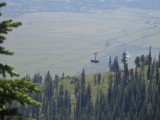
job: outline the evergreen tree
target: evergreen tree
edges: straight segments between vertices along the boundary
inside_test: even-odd
[[[100,84],[101,78],[101,73],[98,74],[98,78],[97,81],[98,79],[98,84]]]
[[[16,105],[13,106],[13,104],[27,105],[34,105],[38,106],[41,104],[39,103],[30,97],[29,96],[28,94],[32,94],[37,92],[39,91],[36,84],[32,83],[31,80],[25,78],[18,80],[12,80],[6,79],[6,73],[12,77],[17,76],[17,77],[20,75],[15,72],[14,71],[14,67],[10,65],[6,64],[0,63],[0,74],[2,77],[0,80],[0,118],[1,120],[14,118],[16,116],[20,117],[20,114]],[[10,19],[8,20],[4,20],[0,22],[0,55],[12,55],[15,53],[7,49],[1,45],[6,39],[5,35],[9,34],[7,33],[13,30],[12,29],[17,27],[21,25],[21,23],[19,22],[14,22]],[[7,5],[3,2],[0,2],[0,8]],[[2,14],[0,11],[0,18]]]
[[[113,68],[114,70],[112,71],[116,72],[119,71],[119,65],[118,61],[118,57],[117,55],[114,59],[114,64],[113,65],[114,67]]]
[[[151,66],[152,60],[151,51],[151,47],[150,45],[149,52],[148,60],[149,62],[149,66]]]
[[[52,78],[49,71],[48,70],[46,77],[45,75],[44,85],[44,89],[43,87],[44,91],[43,89],[44,93],[44,97],[42,103],[42,111],[44,116],[46,120],[50,120],[51,117],[52,119],[52,113],[53,115],[52,111],[53,107],[52,109],[53,105],[52,107],[53,99],[53,95],[54,97],[53,92],[54,94],[53,89],[53,85]]]
[[[94,78],[94,85],[98,84],[97,83],[97,75],[95,73]]]
[[[124,66],[124,69],[127,62],[126,52],[124,51],[122,55],[122,60],[121,60]]]
[[[59,80],[59,76],[57,75],[55,75],[55,79],[54,82],[56,87],[58,87]]]
[[[81,106],[84,107],[86,106],[86,98],[85,91],[86,93],[85,84],[85,73],[84,68],[81,75]]]
[[[156,79],[156,84],[158,84],[159,80],[159,69],[158,62],[156,62],[156,74],[155,81]]]
[[[151,76],[150,74],[151,80],[153,80],[155,71],[156,66],[156,62],[154,58],[152,65],[151,66]]]
[[[118,86],[118,85],[120,82],[120,72],[118,60],[118,59],[117,55],[114,60],[114,73],[115,75],[114,86]]]
[[[34,119],[39,120],[41,115],[40,114],[40,108],[38,107],[34,107],[34,106],[29,109],[31,109],[30,113],[31,112],[30,114],[32,115],[32,118],[36,118]],[[36,74],[35,74],[32,80],[34,83],[38,84],[42,84],[42,80],[43,80],[42,76],[38,73]],[[32,95],[32,99],[33,98],[37,101],[41,103],[42,101],[42,92]]]
[[[62,109],[64,105],[63,103],[64,89],[63,84],[60,85],[59,95],[57,100],[57,104],[59,112],[61,112]]]
[[[111,68],[112,64],[111,55],[109,58],[109,62],[108,67],[110,68],[110,72],[111,72]]]
[[[134,61],[134,62],[136,66],[136,67],[140,67],[140,58],[137,56]]]
[[[69,94],[68,90],[65,90],[64,97],[64,106],[65,112],[64,116],[66,116],[63,118],[70,120],[71,108],[70,94]]]
[[[147,79],[150,80],[151,79],[150,74],[150,70],[151,72],[150,67],[150,65],[148,65],[147,74]]]
[[[5,35],[9,33],[8,32],[12,31],[12,29],[20,26],[21,24],[21,22],[13,22],[10,18],[9,20],[5,20],[1,22],[0,23],[0,44],[4,43],[4,42],[6,39]],[[8,73],[11,77],[15,76],[19,76],[20,75],[14,72],[14,67],[10,65],[6,64],[4,64],[0,63],[0,75],[1,73],[2,77],[6,77],[6,73]],[[1,45],[0,46],[0,54],[3,55],[12,55],[15,53],[11,51],[6,49]],[[6,6],[6,4],[2,2],[0,2],[0,8],[4,6]],[[0,18],[2,14],[0,11]]]
[[[89,84],[88,84],[86,93],[87,91],[86,95],[87,93],[87,101],[91,101],[91,85]]]
[[[80,91],[80,83],[78,79],[75,79],[75,83],[74,92],[75,97],[77,98]]]
[[[150,45],[149,51],[148,60],[148,64],[147,75],[147,79],[150,80],[151,80],[151,65],[152,61],[151,52],[151,47]]]
[[[124,68],[123,81],[123,85],[126,86],[128,82],[129,75],[128,68],[128,64],[126,63],[124,67],[126,68]]]
[[[140,60],[140,65],[143,71],[145,63],[145,59],[144,55],[141,55]]]
[[[62,75],[62,80],[63,80],[65,76],[64,71]]]
[[[109,85],[107,96],[107,100],[110,105],[111,102],[112,90],[113,77],[112,74],[109,74],[109,83],[108,87]]]
[[[130,70],[128,68],[128,64],[125,65],[124,71],[119,69],[118,58],[119,57],[115,57],[114,62],[114,71],[107,73],[108,79],[108,84],[107,91],[101,88],[97,88],[97,95],[96,99],[93,92],[96,88],[94,85],[92,89],[91,88],[93,84],[91,81],[91,84],[86,81],[84,69],[82,72],[81,77],[76,78],[76,77],[72,78],[73,83],[70,85],[75,85],[75,103],[74,107],[71,103],[69,90],[65,90],[63,84],[64,81],[59,81],[59,84],[57,88],[51,87],[47,83],[47,78],[43,84],[52,91],[53,91],[51,99],[52,103],[48,98],[48,93],[43,94],[43,104],[41,116],[43,115],[46,120],[86,120],[159,120],[159,116],[160,112],[159,108],[160,104],[160,83],[159,74],[158,61],[151,63],[150,75],[153,81],[147,81],[147,70],[141,70],[134,68]],[[25,111],[28,116],[30,115],[30,109]],[[98,82],[98,75],[97,73],[96,78]],[[56,84],[51,81],[50,78],[51,83]],[[58,90],[54,92],[54,89]],[[72,112],[71,108],[74,108]],[[74,98],[72,96],[72,101]],[[46,77],[49,79],[50,77]],[[87,85],[86,87],[86,83],[88,83]],[[45,88],[44,91],[45,93]]]

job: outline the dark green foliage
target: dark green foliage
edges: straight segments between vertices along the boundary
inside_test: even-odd
[[[111,69],[112,65],[112,60],[110,55],[109,59],[109,63],[108,66],[110,69],[110,73],[112,71],[112,67]]]
[[[94,85],[97,85],[97,83],[100,84],[101,82],[101,73],[97,73],[99,74],[95,74],[94,77]]]
[[[74,119],[77,120],[87,120],[85,119],[89,120],[90,118],[90,120],[94,119],[93,112],[94,114],[94,109],[92,100],[91,99],[92,97],[91,88],[90,84],[87,85],[87,89],[85,86],[85,73],[83,69],[81,76],[81,86],[80,90],[81,90],[77,98],[76,102],[76,106],[74,110]]]
[[[156,62],[156,74],[155,72],[156,75],[155,76],[156,84],[158,84],[160,78],[159,73],[159,69],[158,62]]]
[[[86,106],[86,96],[85,91],[86,93],[85,80],[85,73],[84,68],[81,75],[81,90],[80,94],[81,98],[81,106],[84,107]]]
[[[54,82],[57,88],[59,82],[59,78],[60,79],[58,75],[55,75],[55,79]]]
[[[87,102],[88,100],[91,101],[91,88],[90,84],[88,84],[86,94],[87,98]]]
[[[42,110],[43,114],[46,119],[46,120],[50,120],[48,119],[52,118],[53,113],[51,113],[51,111],[53,108],[52,109],[53,105],[52,107],[53,101],[53,92],[54,94],[53,89],[53,85],[52,78],[49,71],[48,72],[46,76],[45,75],[44,86],[44,97],[42,103]]]
[[[25,117],[31,117],[37,120],[40,120],[45,118],[47,120],[70,120],[71,118],[71,107],[70,92],[69,94],[68,90],[64,89],[63,83],[59,86],[59,81],[57,84],[54,79],[53,81],[51,76],[49,70],[45,77],[44,80],[41,78],[43,77],[38,74],[35,74],[33,80],[35,82],[41,85],[43,85],[41,94],[34,94],[32,97],[36,99],[38,101],[42,103],[42,104],[41,108],[31,107],[27,107],[29,108],[25,109],[21,107],[20,109]],[[57,74],[55,78],[56,79],[63,82],[62,78],[61,80]]]
[[[151,67],[152,58],[151,55],[151,48],[150,46],[149,54],[145,56],[143,55],[139,56],[141,57],[137,56],[134,61],[134,62],[136,66],[136,67],[140,67],[143,72],[143,70],[145,66],[150,66]]]
[[[77,79],[75,79],[75,83],[74,92],[75,97],[77,98],[78,95],[80,91],[80,81]]]
[[[97,83],[97,75],[95,73],[94,78],[94,85],[98,84]]]
[[[65,78],[63,72],[62,77],[55,75],[54,81],[52,78],[50,72],[47,73],[43,81],[41,74],[35,74],[33,78],[33,82],[28,78],[24,78],[20,80],[12,80],[0,79],[0,120],[9,119],[21,119],[20,111],[25,118],[31,117],[37,120],[104,120],[160,120],[160,78],[159,74],[160,60],[160,52],[159,55],[159,59],[152,61],[151,50],[150,46],[149,53],[147,56],[136,57],[135,61],[136,68],[130,70],[128,67],[126,52],[123,52],[121,61],[123,64],[123,71],[119,66],[118,57],[115,57],[114,62],[111,61],[111,56],[109,59],[109,63],[110,71],[108,75],[108,88],[103,91],[101,89],[97,88],[97,95],[95,100],[93,96],[92,87],[101,86],[101,73],[95,75],[94,80],[94,86],[91,86],[93,82],[86,82],[86,78],[84,68],[81,75],[81,76],[77,78],[72,78],[72,82],[70,82],[74,87],[74,95],[70,95],[70,91],[65,88],[64,82]],[[2,44],[6,38],[5,37],[12,29],[21,25],[21,22],[14,22],[11,20],[8,20],[0,22],[0,44]],[[11,77],[18,76],[18,74],[14,72],[14,68],[10,65],[0,63],[0,74],[5,79],[7,72]],[[7,55],[13,55],[13,52],[5,49],[4,47],[0,46],[0,54]],[[41,102],[42,104],[41,108],[29,106],[26,109],[26,105],[34,105],[39,106]],[[36,93],[39,91],[37,85],[41,86],[41,93]],[[5,3],[0,3],[0,7],[5,6]],[[71,99],[75,99],[74,103]],[[142,69],[138,69],[139,66]]]
[[[46,76],[45,75],[44,86],[44,95],[46,95],[47,99],[51,100],[51,99],[53,95],[53,89],[52,78],[49,71],[48,72]]]
[[[120,82],[120,77],[121,75],[118,61],[118,57],[115,57],[114,62],[114,78],[115,78],[114,82],[114,86],[117,86]]]
[[[13,22],[13,20],[9,19],[10,20],[6,20],[0,21],[0,44],[4,43],[4,42],[6,39],[5,35],[9,34],[7,33],[13,30],[12,29],[20,26],[22,24],[19,22]],[[4,77],[6,77],[6,73],[8,73],[11,77],[15,76],[19,76],[18,75],[15,71],[14,73],[14,67],[10,65],[6,64],[4,64],[0,63],[0,74]],[[12,55],[15,53],[11,51],[6,49],[1,44],[0,47],[0,54],[5,55]],[[6,4],[2,2],[0,2],[0,8],[4,6],[6,6]],[[0,18],[2,14],[1,13],[0,11]]]
[[[62,80],[63,80],[65,76],[63,72],[62,76]]]
[[[112,74],[109,74],[109,87],[107,95],[107,99],[109,104],[111,103],[111,97],[113,84],[113,78]]]
[[[147,74],[147,79],[150,80],[151,78],[150,73],[151,69],[150,71],[150,65],[148,65]]]
[[[153,61],[153,62],[151,66],[151,74],[150,72],[151,76],[151,80],[153,80],[155,76],[155,74],[156,62],[154,58]]]
[[[148,60],[148,64],[147,75],[147,79],[150,80],[151,80],[151,64],[152,60],[151,53],[151,47],[150,45],[149,51]]]
[[[31,81],[30,79],[26,78],[25,78],[18,80],[12,80],[6,79],[7,75],[6,74],[10,75],[12,77],[16,76],[17,77],[20,75],[15,72],[14,71],[14,67],[10,65],[6,64],[0,63],[0,74],[2,78],[1,80],[0,78],[0,120],[3,120],[8,119],[6,120],[17,118],[17,119],[21,119],[22,117],[20,113],[23,111],[18,111],[18,106],[24,105],[22,106],[32,105],[39,106],[40,104],[40,103],[30,97],[29,94],[33,94],[39,92],[38,86]],[[17,27],[21,25],[21,23],[19,22],[14,22],[10,19],[8,20],[6,20],[0,21],[0,44],[4,43],[4,42],[6,39],[6,37],[5,37],[12,29]],[[0,55],[12,55],[15,53],[13,52],[8,50],[4,47],[1,44],[0,46]],[[4,6],[6,6],[6,4],[2,2],[0,2],[0,8]],[[2,15],[1,11],[0,13],[0,17]]]
[[[25,106],[27,107],[22,106],[18,108],[20,109],[19,110],[22,114],[24,119],[25,118],[29,118],[27,117],[34,118],[37,120],[39,120],[41,115],[40,114],[40,107],[32,106]],[[33,83],[38,84],[36,85],[42,84],[42,80],[43,80],[41,75],[38,73],[34,75],[33,80],[32,78]],[[30,97],[41,103],[42,103],[42,92],[38,93],[36,93],[31,95],[30,93]],[[28,75],[27,78],[30,78]]]
[[[151,46],[150,45],[149,51],[148,60],[150,66],[152,62],[151,50]]]
[[[114,59],[113,70],[115,72],[119,71],[119,65],[118,61],[118,57],[117,55]]]
[[[29,79],[24,79],[26,78],[19,80],[0,80],[0,116],[2,120],[5,118],[16,116],[19,116],[20,114],[17,108],[17,106],[13,107],[9,107],[8,105],[13,105],[13,103],[18,103],[22,105],[34,105],[38,106],[41,104],[39,103],[28,96],[29,92],[31,94],[38,92],[39,92],[39,89],[38,89],[36,84],[32,83]]]
[[[141,55],[140,60],[140,65],[143,71],[144,68],[145,62],[145,56],[143,55]]]
[[[137,56],[135,59],[134,64],[135,62],[136,67],[140,67],[140,58]]]
[[[127,62],[126,52],[124,51],[122,55],[122,59],[121,62],[123,63],[124,67]]]
[[[36,119],[36,120],[40,119],[40,108],[38,107],[31,106],[33,107],[30,108],[31,110],[32,115],[31,113],[32,116],[31,117]],[[41,84],[43,79],[41,75],[38,73],[36,74],[35,74],[32,81],[37,84]],[[33,98],[37,101],[41,103],[42,103],[42,91],[41,93],[33,94],[32,97]]]
[[[98,78],[97,81],[98,79],[98,84],[100,84],[101,80],[101,73],[98,74]]]
[[[153,60],[150,64],[151,71],[149,72],[152,79],[152,81],[147,81],[146,78],[148,72],[145,73],[143,70],[133,69],[129,70],[126,62],[125,65],[126,63],[123,74],[119,68],[117,56],[114,61],[114,75],[113,72],[109,74],[109,86],[107,94],[101,91],[97,93],[97,97],[95,103],[95,107],[93,107],[94,113],[93,111],[91,116],[90,114],[90,119],[97,120],[107,120],[105,119],[114,120],[159,120],[160,115],[159,117],[160,111],[159,112],[160,105],[160,90],[158,61]],[[75,112],[76,112],[76,116],[81,119],[88,120],[85,109],[82,109],[82,106],[78,103],[80,102],[80,98],[77,99],[77,100]],[[88,92],[88,88],[87,86],[87,90]],[[83,118],[81,117],[79,116],[83,116]],[[77,119],[77,117],[74,118]]]
[[[160,116],[160,87],[159,66],[158,61],[154,60],[150,63],[150,76],[151,80],[147,80],[147,73],[148,66],[144,66],[144,70],[136,68],[134,69],[128,69],[128,65],[126,62],[123,70],[120,69],[118,61],[118,57],[115,57],[113,65],[114,65],[114,71],[108,73],[108,87],[105,92],[101,90],[97,91],[97,96],[94,100],[93,97],[92,87],[93,87],[102,85],[97,80],[101,78],[101,74],[96,74],[94,78],[96,82],[96,84],[86,81],[85,71],[83,70],[81,76],[77,78],[76,77],[72,78],[72,84],[74,84],[74,93],[75,103],[71,104],[71,100],[69,91],[64,88],[63,80],[59,79],[60,82],[57,83],[57,88],[55,85],[56,83],[52,81],[50,73],[47,74],[44,83],[44,88],[42,101],[43,105],[39,115],[40,119],[44,118],[47,120],[106,120],[159,120]],[[29,115],[30,111],[25,111]],[[42,77],[35,77],[40,79]],[[44,80],[39,80],[42,81]],[[90,86],[93,85],[95,86]],[[36,118],[38,117],[33,117]]]

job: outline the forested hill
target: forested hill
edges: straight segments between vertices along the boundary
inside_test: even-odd
[[[32,97],[42,103],[42,105],[40,108],[30,107],[26,108],[22,107],[19,108],[25,118],[30,117],[34,118],[37,120],[100,120],[160,120],[160,73],[159,75],[160,67],[160,53],[158,59],[153,59],[151,55],[151,47],[148,55],[137,56],[134,62],[135,62],[136,68],[128,69],[128,65],[125,51],[122,55],[122,58],[115,57],[113,61],[110,57],[109,65],[110,69],[110,72],[87,76],[86,77],[84,69],[80,77],[70,77],[63,74],[60,76],[56,75],[54,79],[49,72],[45,75],[44,81],[40,74],[36,74],[33,78],[33,82],[38,83],[41,88],[41,94],[36,94]],[[123,69],[120,69],[119,65],[121,62],[123,65]]]
[[[99,10],[112,9],[126,7],[136,8],[145,9],[160,9],[160,1],[158,0],[15,0],[13,1],[9,0],[5,0],[8,4],[7,8],[5,8],[5,11],[6,15],[14,16],[21,15],[25,13],[34,12],[64,12],[68,11],[72,12],[76,12],[92,10]],[[10,12],[11,10],[12,12],[12,13]]]

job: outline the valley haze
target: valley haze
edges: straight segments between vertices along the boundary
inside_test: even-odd
[[[15,1],[5,0],[8,6],[3,9],[3,19],[12,18],[16,21],[21,21],[23,25],[9,34],[4,44],[5,47],[16,52],[14,56],[1,56],[1,60],[7,63],[9,63],[15,66],[15,70],[23,76],[27,74],[33,75],[34,73],[39,72],[44,75],[48,70],[55,74],[62,74],[63,72],[67,75],[78,75],[84,67],[87,74],[90,74],[107,71],[108,60],[108,56],[112,56],[112,60],[117,55],[120,61],[123,51],[128,52],[128,61],[132,63],[135,57],[142,54],[148,54],[148,50],[151,44],[152,48],[153,56],[158,54],[160,46],[160,10],[159,6],[160,2],[157,0],[150,0],[139,2],[135,0],[125,0],[103,1],[94,0],[93,2],[87,1],[75,1],[71,0],[65,1],[42,0],[32,0],[28,1],[14,0]],[[90,60],[94,58],[93,53],[98,52],[97,58],[100,60],[100,64],[91,64]]]

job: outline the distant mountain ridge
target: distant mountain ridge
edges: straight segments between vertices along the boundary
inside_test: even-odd
[[[5,8],[4,12],[6,12],[8,16],[15,16],[30,12],[70,12],[80,12],[90,10],[99,10],[112,9],[124,7],[138,8],[147,9],[156,9],[160,10],[160,0],[28,0],[15,0],[13,1],[9,0],[5,0],[5,1],[8,5],[9,6]],[[12,14],[11,12],[12,10]]]

